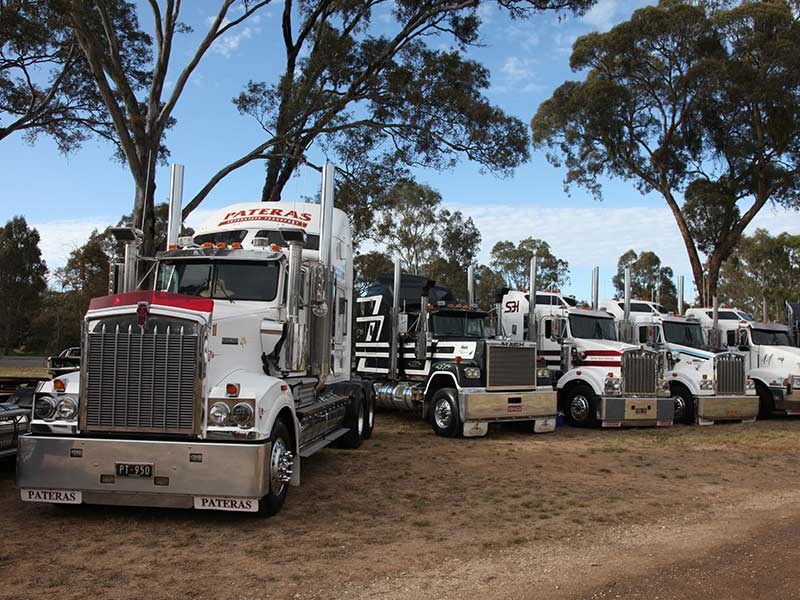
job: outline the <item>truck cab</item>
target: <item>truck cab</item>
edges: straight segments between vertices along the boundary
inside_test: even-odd
[[[34,502],[115,504],[276,513],[284,503],[289,485],[299,485],[301,460],[332,444],[353,448],[371,435],[374,400],[371,387],[350,376],[350,330],[352,282],[352,244],[347,216],[332,206],[332,170],[322,205],[294,202],[235,204],[214,213],[195,235],[156,256],[157,279],[154,290],[129,290],[92,300],[83,322],[80,371],[58,377],[42,386],[35,395],[31,433],[21,438],[17,474],[22,500]]]
[[[673,409],[661,386],[659,378],[659,356],[657,352],[619,341],[613,316],[605,311],[574,307],[567,303],[538,304],[541,295],[537,293],[535,309],[536,328],[545,363],[557,379],[557,386],[559,407],[571,423],[578,426],[620,427],[625,426],[667,426],[672,424]],[[525,335],[529,325],[530,295],[522,291],[510,290],[503,297],[502,328],[513,339],[518,339]]]
[[[746,356],[746,367],[749,380],[754,387],[759,403],[759,417],[765,418],[775,414],[786,415],[800,415],[800,348],[793,345],[791,329],[786,325],[775,323],[764,323],[750,320],[719,317],[717,323],[718,334],[725,343]],[[713,317],[706,315],[704,309],[690,309],[686,311],[699,316],[709,332],[713,330]],[[726,309],[721,309],[719,313],[724,314]]]
[[[675,421],[705,425],[727,421],[741,421],[752,422],[758,414],[758,403],[753,384],[746,376],[746,362],[742,354],[735,351],[714,349],[707,344],[701,323],[697,319],[668,313],[658,304],[645,300],[635,300],[630,302],[629,320],[625,321],[624,303],[618,300],[606,300],[599,305],[616,318],[621,334],[632,342],[665,351],[665,362],[663,366],[663,376],[674,402]]]
[[[531,342],[489,338],[485,326],[488,313],[470,302],[459,302],[449,290],[424,277],[401,274],[397,263],[395,273],[381,275],[358,301],[356,348],[357,373],[374,383],[377,405],[385,408],[414,411],[430,422],[435,433],[446,437],[487,435],[489,423],[529,422],[534,433],[553,432],[556,421],[556,398],[547,369],[537,369],[537,346]]]

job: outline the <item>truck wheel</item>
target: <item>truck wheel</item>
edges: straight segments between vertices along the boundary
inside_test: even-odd
[[[695,419],[695,403],[693,397],[685,388],[678,387],[673,390],[671,395],[674,405],[674,418],[674,423],[693,424]]]
[[[770,390],[763,385],[757,385],[757,392],[759,399],[759,410],[758,419],[765,419],[773,417],[774,407],[774,399]]]
[[[438,435],[444,437],[457,437],[462,434],[463,426],[459,413],[456,390],[449,388],[442,388],[434,393],[431,404],[431,420],[434,432]]]
[[[370,439],[374,428],[375,412],[375,401],[373,389],[369,388],[364,390],[364,396],[365,416],[362,437],[365,440]]]
[[[348,433],[344,434],[340,439],[340,447],[348,449],[354,449],[359,447],[363,440],[363,434],[366,422],[365,410],[364,395],[360,387],[356,387],[351,393],[351,401],[347,409],[343,426],[349,429]]]
[[[596,396],[592,389],[585,385],[578,385],[567,394],[565,412],[569,423],[578,427],[590,427],[595,425],[596,421]]]
[[[278,419],[273,426],[270,437],[272,444],[268,465],[268,476],[269,492],[259,502],[258,516],[265,517],[273,516],[279,512],[285,501],[293,470],[292,466],[293,458],[291,439],[288,429],[282,420]]]

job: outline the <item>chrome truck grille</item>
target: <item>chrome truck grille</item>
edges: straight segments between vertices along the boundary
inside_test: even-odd
[[[500,390],[529,389],[536,387],[536,346],[517,346],[490,344],[486,344],[486,387],[487,391]]]
[[[200,337],[197,324],[177,319],[158,319],[162,322],[142,328],[118,318],[106,323],[96,323],[85,335],[83,374],[82,430],[92,431],[192,434],[197,431],[198,413],[196,400],[199,396]]]
[[[743,357],[735,354],[723,354],[715,357],[716,387],[716,394],[744,394],[745,388],[745,373]]]
[[[641,349],[623,351],[621,361],[622,393],[638,395],[655,395],[657,391],[658,357],[657,353]]]

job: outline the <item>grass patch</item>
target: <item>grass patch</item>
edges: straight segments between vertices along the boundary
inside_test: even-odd
[[[46,368],[28,367],[6,366],[2,366],[0,369],[0,377],[33,377],[50,379],[50,376]]]

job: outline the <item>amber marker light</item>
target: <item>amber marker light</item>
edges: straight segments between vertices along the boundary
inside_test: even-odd
[[[64,393],[65,391],[66,385],[64,381],[60,379],[55,379],[53,383],[53,386],[56,392],[60,393]]]
[[[226,386],[226,395],[229,397],[234,397],[234,398],[239,396],[240,388],[239,384],[232,383],[228,383]]]

